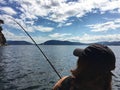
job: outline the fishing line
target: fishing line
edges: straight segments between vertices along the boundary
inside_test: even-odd
[[[35,41],[31,36],[20,23],[18,23],[15,19],[11,18],[9,19],[11,19],[19,25],[27,35],[32,41],[39,50],[43,55],[47,61],[56,73],[61,80],[61,77],[57,70],[55,69],[54,65],[53,65],[45,54]]]

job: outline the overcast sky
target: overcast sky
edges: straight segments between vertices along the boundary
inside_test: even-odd
[[[41,43],[47,40],[65,40],[81,42],[87,43],[89,42],[110,41],[120,41],[120,0],[0,0],[0,19],[4,20],[5,24],[1,26],[4,28],[3,32],[7,40],[18,40],[31,41],[29,38],[17,24],[8,17],[11,17],[15,19],[15,20],[21,24],[34,39],[37,43]]]

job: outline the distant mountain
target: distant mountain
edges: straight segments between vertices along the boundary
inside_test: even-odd
[[[87,43],[73,42],[67,41],[53,40],[49,40],[45,42],[40,44],[41,45],[88,45],[93,43]],[[8,40],[7,43],[9,45],[32,45],[34,44],[26,41],[12,41]],[[112,45],[119,46],[120,45],[120,41],[113,41],[111,42],[105,41],[101,42],[95,42],[97,43],[107,45]]]
[[[32,43],[25,41],[7,41],[7,44],[10,45],[32,45]]]
[[[66,41],[54,40],[49,40],[43,43],[40,44],[42,45],[85,45],[85,43],[74,42]]]
[[[87,43],[73,42],[67,41],[53,40],[49,40],[45,42],[40,44],[41,45],[88,45],[93,43]],[[116,45],[114,46],[120,45],[120,41],[113,41],[111,42],[105,41],[101,42],[95,42],[97,43],[107,45]]]
[[[120,45],[120,41],[114,41],[110,42],[104,41],[106,42],[98,42],[99,44],[110,45]]]

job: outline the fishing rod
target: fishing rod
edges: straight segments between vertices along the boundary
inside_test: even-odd
[[[50,65],[56,73],[61,80],[61,77],[57,70],[55,69],[54,65],[53,65],[45,54],[35,41],[31,36],[20,23],[18,23],[15,19],[11,18],[9,19],[11,19],[19,25],[23,30],[26,34],[32,41],[42,54]]]

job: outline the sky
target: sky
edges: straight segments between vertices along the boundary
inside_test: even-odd
[[[20,40],[32,42],[31,40],[25,33],[21,28],[21,27],[14,22],[11,18],[12,18],[25,28],[25,29],[32,37],[38,44],[44,42],[48,40],[60,40],[65,41],[65,40],[74,42],[91,43],[105,41],[120,41],[120,0],[0,0],[0,19],[4,20],[5,24],[2,24],[3,30],[3,32],[7,40]]]

